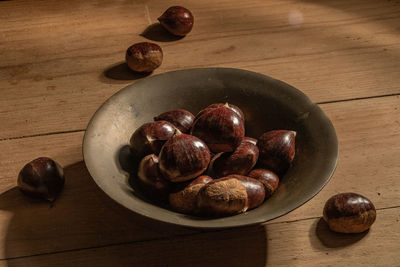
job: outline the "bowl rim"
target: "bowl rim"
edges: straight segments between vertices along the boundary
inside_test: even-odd
[[[198,229],[210,229],[233,228],[262,224],[281,217],[302,206],[316,196],[326,185],[332,177],[337,167],[339,156],[338,140],[336,131],[330,119],[317,104],[312,101],[308,96],[298,89],[282,81],[260,73],[242,69],[221,67],[214,67],[212,68],[192,68],[170,71],[150,76],[130,84],[122,88],[106,99],[98,108],[94,113],[88,123],[83,137],[82,150],[83,159],[90,175],[97,185],[107,196],[120,205],[133,212],[146,218],[157,221],[174,225]],[[333,149],[334,156],[330,170],[326,175],[326,179],[312,193],[308,198],[300,202],[294,207],[288,209],[273,218],[265,219],[261,216],[249,222],[240,223],[236,222],[230,224],[225,222],[236,216],[222,217],[226,220],[222,223],[210,224],[196,224],[197,221],[190,219],[196,216],[185,215],[186,219],[182,221],[171,220],[150,215],[133,209],[124,203],[122,203],[107,191],[102,185],[101,180],[96,177],[88,160],[87,152],[88,148],[88,134],[98,115],[105,106],[120,94],[132,87],[148,82],[151,79],[158,79],[176,73],[195,72],[198,71],[225,72],[245,74],[249,74],[260,79],[272,81],[299,96],[304,101],[317,110],[322,119],[332,131],[331,131],[334,150]],[[203,222],[208,220],[203,218],[199,221]],[[182,214],[172,211],[173,213]]]

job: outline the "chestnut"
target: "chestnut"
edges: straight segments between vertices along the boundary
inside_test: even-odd
[[[211,109],[219,108],[220,107],[225,106],[229,108],[233,111],[236,112],[239,117],[244,121],[245,119],[244,114],[240,108],[235,105],[227,103],[223,104],[224,103],[214,103],[216,104],[212,104],[207,107],[199,112],[197,115],[198,116],[199,116],[203,113],[210,110]]]
[[[161,114],[155,117],[154,120],[157,121],[163,120],[171,123],[178,129],[183,133],[188,133],[193,123],[195,116],[190,112],[186,110],[181,109],[177,109],[177,110],[168,111]]]
[[[372,202],[365,197],[356,193],[342,193],[332,196],[326,203],[323,212],[323,218],[327,223],[330,229],[333,231],[341,233],[360,233],[369,229],[376,219],[376,211]]]
[[[197,205],[197,197],[200,190],[204,185],[214,180],[208,176],[204,175],[200,176],[182,188],[180,188],[175,192],[169,193],[169,203],[173,209],[179,212],[185,213],[192,214],[196,213]],[[181,187],[183,186],[178,186]]]
[[[205,215],[212,216],[226,216],[238,214],[244,212],[248,209],[248,199],[247,192],[245,187],[238,179],[232,178],[221,178],[208,183],[200,189],[197,199],[197,204],[200,213]]]
[[[158,19],[161,25],[169,32],[174,35],[179,36],[184,36],[189,33],[192,29],[194,22],[194,18],[191,12],[187,9],[183,7],[179,6],[172,6],[167,9]]]
[[[151,72],[160,66],[162,62],[163,58],[163,54],[162,50],[160,46],[156,44],[148,42],[140,42],[142,43],[137,43],[129,47],[126,52],[126,60],[127,64],[131,70],[138,72]]]
[[[18,179],[18,186],[21,191],[27,195],[34,197],[41,198],[53,202],[57,197],[62,190],[64,185],[65,179],[63,169],[58,163],[51,159],[46,157],[40,157],[26,164],[22,169],[19,174]]]
[[[269,170],[265,169],[254,169],[246,176],[248,176],[255,179],[259,181],[264,185],[265,189],[265,198],[269,198],[274,193],[277,188],[279,184],[279,177],[273,172]]]
[[[210,152],[207,146],[203,141],[196,137],[191,135],[181,133],[178,129],[174,134],[163,146],[160,152],[159,157],[160,161],[159,165],[162,172],[167,179],[173,182],[181,182],[190,180],[202,174],[207,168],[210,161]]]
[[[290,167],[295,155],[295,140],[296,132],[287,130],[273,130],[265,133],[259,138],[257,143],[259,150],[259,160],[263,166],[267,169],[271,170],[281,176]]]
[[[174,125],[169,122],[165,121],[157,121],[155,122],[145,123],[137,129],[132,135],[130,139],[130,148],[133,155],[139,159],[140,159],[146,155],[154,153],[154,154],[158,155],[161,149],[164,144],[174,133],[176,129]]]
[[[265,189],[263,184],[259,181],[253,178],[252,178],[245,176],[233,174],[220,179],[229,179],[233,178],[238,180],[245,186],[247,194],[248,200],[248,210],[254,209],[263,203],[265,198]]]
[[[244,122],[237,112],[231,109],[228,104],[227,104],[214,108],[207,108],[199,113],[196,117],[191,129],[191,134],[203,140],[208,146],[213,153],[224,152],[230,152],[234,151],[241,141],[245,133]]]
[[[170,191],[170,183],[165,179],[160,171],[159,166],[159,160],[157,156],[152,154],[146,156],[140,161],[137,175],[140,188],[148,197],[154,200],[162,200],[160,201],[166,200]]]
[[[210,172],[218,177],[222,177],[231,174],[235,174],[246,175],[255,165],[257,161],[259,152],[256,144],[257,140],[249,137],[244,137],[238,147],[232,152],[228,152],[220,153],[214,156],[211,161],[209,169],[210,169]]]

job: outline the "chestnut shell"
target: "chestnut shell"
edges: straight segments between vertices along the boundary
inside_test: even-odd
[[[342,193],[333,196],[325,203],[323,214],[323,218],[327,223],[329,227],[332,231],[343,233],[360,233],[369,229],[376,219],[376,210],[372,202],[365,197],[356,193]]]
[[[156,122],[162,120],[167,121],[171,123],[178,129],[183,133],[188,133],[194,121],[195,116],[190,112],[186,110],[180,109],[176,109],[178,110],[173,110],[165,112],[153,118]]]
[[[163,176],[159,168],[159,160],[157,156],[152,154],[146,156],[141,160],[139,164],[137,176],[139,185],[141,190],[145,194],[151,199],[157,201],[166,201],[169,193],[171,189],[171,185]]]
[[[191,134],[203,140],[208,146],[213,153],[224,152],[230,152],[234,151],[241,141],[245,133],[244,122],[241,117],[226,104],[216,108],[209,108],[200,112],[196,117],[191,130]]]
[[[160,160],[160,169],[167,179],[173,182],[181,182],[190,180],[202,174],[207,168],[210,161],[210,152],[207,146],[203,141],[196,137],[191,135],[181,133],[178,129],[176,133],[165,143],[160,152],[159,158]]]
[[[232,178],[221,178],[208,183],[200,189],[197,199],[197,204],[199,211],[202,215],[215,216],[215,217],[235,215],[246,211],[248,207],[248,198],[246,189],[244,185],[238,179]]]
[[[51,202],[54,201],[62,190],[65,182],[65,179],[63,169],[59,164],[50,158],[46,157],[40,157],[26,164],[21,170],[18,177],[18,186],[21,191],[26,195],[47,200]]]
[[[263,166],[267,169],[271,170],[279,175],[284,174],[291,165],[295,155],[295,140],[296,132],[287,130],[272,130],[274,131],[265,132],[258,140],[257,145],[259,149],[259,160]]]
[[[172,208],[177,211],[183,213],[192,214],[197,213],[197,197],[200,190],[204,185],[214,180],[210,176],[202,175],[197,178],[189,183],[179,184],[177,189],[169,194],[169,202]]]
[[[279,177],[273,172],[269,170],[265,169],[254,169],[246,176],[248,176],[255,179],[259,181],[264,185],[265,189],[266,198],[269,198],[275,192],[278,187],[279,183]]]
[[[162,50],[160,46],[156,44],[148,42],[140,42],[142,43],[137,43],[129,47],[126,52],[126,62],[130,69],[137,72],[151,72],[160,66],[162,62],[163,58],[163,54]]]
[[[199,112],[196,116],[197,117],[198,117],[205,112],[210,110],[212,109],[219,108],[224,106],[229,108],[233,111],[244,121],[245,119],[244,113],[242,111],[238,106],[228,103],[216,103],[208,106],[204,109]]]
[[[192,30],[194,22],[194,18],[192,13],[187,9],[183,7],[179,6],[170,6],[158,19],[161,25],[169,32],[174,35],[179,36],[184,36]]]
[[[130,139],[130,148],[132,153],[136,158],[140,159],[145,156],[149,154],[154,154],[158,155],[162,147],[167,140],[172,137],[176,130],[175,126],[169,122],[165,121],[158,121],[154,122],[146,123],[139,127],[132,135]]]
[[[248,210],[254,209],[263,203],[265,199],[265,189],[263,184],[259,181],[253,178],[248,177],[246,176],[238,175],[233,174],[220,179],[229,179],[233,178],[238,180],[245,186],[248,198]]]
[[[220,153],[214,156],[211,161],[210,166],[210,172],[218,177],[222,177],[231,174],[235,174],[244,175],[248,174],[250,170],[254,167],[257,162],[259,152],[258,148],[256,144],[257,140],[249,137],[244,137],[238,147],[232,152],[228,152]]]

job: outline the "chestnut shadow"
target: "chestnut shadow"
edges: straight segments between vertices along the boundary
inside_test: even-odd
[[[337,233],[330,230],[327,224],[322,218],[318,218],[313,224],[310,230],[310,237],[311,243],[313,247],[318,249],[331,248],[343,248],[351,245],[357,242],[362,239],[366,234],[367,236],[368,231],[362,233],[354,234],[349,234]]]
[[[150,72],[135,72],[130,69],[126,63],[127,62],[121,62],[114,64],[109,67],[101,74],[100,79],[102,82],[107,83],[123,82],[137,80],[148,76],[152,73]]]
[[[179,40],[183,38],[183,36],[176,36],[170,33],[162,27],[160,23],[155,23],[150,25],[140,34],[140,35],[151,41],[164,42],[170,42]]]
[[[16,186],[0,195],[0,208],[4,212],[4,218],[9,218],[8,226],[5,230],[4,247],[4,258],[7,266],[42,266],[46,262],[55,262],[59,259],[63,259],[63,266],[79,265],[84,266],[94,266],[100,262],[107,266],[117,263],[118,266],[128,266],[140,262],[140,266],[154,265],[156,259],[160,254],[159,265],[165,265],[164,259],[172,265],[181,263],[185,265],[189,264],[198,265],[204,261],[212,266],[219,266],[223,264],[239,266],[265,266],[266,258],[266,236],[264,227],[258,226],[225,230],[203,230],[186,228],[155,221],[136,214],[119,205],[111,199],[98,187],[90,176],[83,162],[78,162],[65,168],[66,183],[62,193],[52,206],[47,202],[30,198],[22,194]],[[86,257],[87,253],[95,253],[96,257]],[[217,262],[215,256],[219,258]]]

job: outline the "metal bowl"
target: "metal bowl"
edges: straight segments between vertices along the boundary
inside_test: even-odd
[[[262,223],[283,215],[299,207],[316,195],[328,182],[336,167],[338,155],[338,143],[335,130],[331,122],[321,109],[299,90],[285,83],[261,74],[238,69],[220,68],[204,68],[169,72],[147,78],[124,88],[107,100],[97,111],[88,125],[83,142],[83,152],[86,165],[91,175],[100,188],[113,199],[130,210],[147,217],[168,223],[190,227],[207,228],[216,228],[235,227]],[[263,132],[274,129],[288,129],[296,131],[296,153],[293,165],[281,180],[279,187],[272,197],[263,203],[260,207],[242,214],[229,217],[208,219],[181,214],[147,201],[129,184],[129,155],[127,147],[131,134],[142,124],[153,120],[154,116],[166,111],[179,108],[187,109],[195,114],[209,104],[229,102],[238,106],[244,111],[246,119],[246,136],[259,137]]]

